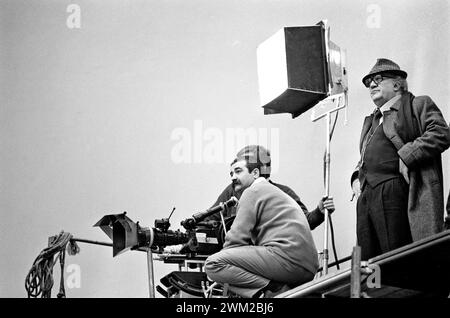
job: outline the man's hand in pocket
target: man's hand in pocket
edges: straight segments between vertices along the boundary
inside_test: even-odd
[[[401,158],[399,158],[399,171],[402,175],[407,183],[408,184],[410,183],[409,178],[409,170],[405,163],[403,162]]]

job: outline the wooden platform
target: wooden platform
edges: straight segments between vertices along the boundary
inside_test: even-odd
[[[369,275],[361,273],[361,293],[363,297],[379,298],[448,297],[450,290],[450,229],[435,235],[381,255],[369,260],[366,264],[379,266],[381,283],[377,288],[368,288],[366,282]],[[351,297],[351,268],[326,275],[306,284],[297,287],[277,296],[282,298],[321,297]]]

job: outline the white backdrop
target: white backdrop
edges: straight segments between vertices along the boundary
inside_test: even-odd
[[[310,209],[314,208],[323,192],[323,155],[325,147],[325,122],[311,123],[309,111],[293,121],[288,114],[264,116],[259,104],[256,51],[259,44],[284,26],[307,26],[327,18],[331,31],[331,41],[346,49],[349,78],[348,123],[344,126],[344,112],[340,113],[332,143],[331,190],[337,209],[333,216],[339,258],[349,255],[355,242],[355,204],[351,202],[350,175],[358,159],[358,141],[363,118],[374,109],[361,79],[380,56],[392,59],[408,72],[409,88],[415,95],[430,94],[449,122],[449,5],[447,1],[301,1],[249,0],[229,1],[117,1],[2,1],[0,5],[0,208],[2,220],[0,227],[0,297],[25,297],[24,279],[36,256],[46,246],[48,237],[64,230],[82,238],[109,241],[100,229],[92,227],[103,215],[127,211],[129,217],[147,226],[153,226],[154,219],[168,216],[173,207],[177,208],[171,220],[172,229],[177,229],[181,220],[210,206],[229,181],[228,166],[231,154],[238,150],[233,138],[247,128],[272,149],[275,168],[272,180],[288,185],[295,190]],[[66,281],[67,297],[148,297],[146,258],[145,253],[129,252],[113,259],[110,248],[81,244],[81,254],[66,257],[67,279],[78,273],[79,283]],[[177,267],[155,262],[156,281]],[[449,191],[449,152],[444,154],[445,192]],[[316,246],[322,248],[323,224],[314,231]]]

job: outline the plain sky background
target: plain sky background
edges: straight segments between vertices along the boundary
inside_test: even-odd
[[[103,215],[127,211],[130,218],[151,227],[155,219],[168,216],[173,207],[177,208],[171,220],[173,230],[180,228],[180,221],[209,207],[229,182],[229,159],[225,154],[220,162],[211,163],[205,155],[189,162],[177,163],[172,154],[179,141],[172,136],[182,130],[205,149],[212,142],[206,131],[223,133],[248,127],[280,137],[271,147],[277,152],[278,168],[272,180],[291,186],[310,210],[314,208],[323,193],[323,155],[325,148],[325,121],[311,122],[310,111],[295,119],[287,114],[265,116],[259,103],[256,52],[257,46],[281,28],[287,26],[309,26],[327,18],[331,31],[331,40],[347,51],[349,94],[346,126],[344,112],[340,112],[331,146],[331,193],[335,199],[336,211],[333,216],[338,258],[349,256],[355,243],[355,202],[350,202],[351,194],[349,179],[358,158],[358,142],[363,119],[374,107],[361,80],[380,56],[392,59],[408,72],[409,89],[415,94],[431,96],[449,122],[449,5],[447,0],[411,1],[319,1],[213,0],[145,1],[37,1],[1,0],[0,5],[0,172],[0,297],[26,297],[24,280],[35,258],[46,245],[48,237],[63,230],[81,238],[103,241],[109,240],[100,229],[92,227]],[[68,297],[148,297],[146,253],[128,252],[113,259],[110,248],[79,243],[81,254],[66,257],[66,267],[74,263],[81,271],[81,287],[65,289]],[[81,10],[81,27],[72,29],[66,25],[69,4],[77,4]],[[155,261],[155,281],[178,267]],[[449,190],[449,155],[447,151],[444,155],[445,195]],[[323,225],[313,231],[317,249],[323,248]],[[190,151],[199,153],[193,142]],[[196,123],[201,123],[202,130],[195,129]]]

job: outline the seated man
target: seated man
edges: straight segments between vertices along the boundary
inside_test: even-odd
[[[233,183],[241,185],[243,191],[237,209],[236,218],[225,238],[225,242],[222,250],[208,257],[205,264],[205,271],[209,278],[216,282],[229,284],[230,291],[244,297],[269,297],[291,288],[287,285],[298,285],[312,280],[319,266],[317,252],[307,220],[297,203],[284,192],[261,176],[261,172],[264,165],[258,153],[251,151],[237,157],[232,163],[230,172]]]
[[[240,150],[237,155],[238,157],[250,152],[257,152],[261,159],[263,165],[261,173],[261,176],[267,179],[269,183],[277,187],[283,191],[296,201],[305,215],[309,224],[311,230],[313,230],[324,221],[324,209],[328,209],[331,214],[335,209],[333,199],[332,197],[326,198],[322,198],[319,202],[317,208],[310,212],[309,212],[307,208],[301,201],[298,195],[289,187],[281,184],[276,183],[270,180],[271,166],[271,162],[270,151],[259,145],[249,145]],[[216,206],[223,202],[227,201],[233,196],[239,199],[243,190],[238,180],[235,180],[224,189],[212,206]],[[225,210],[224,217],[234,216],[236,213],[236,207],[232,207]],[[206,221],[220,221],[220,214],[216,213],[207,218]]]

